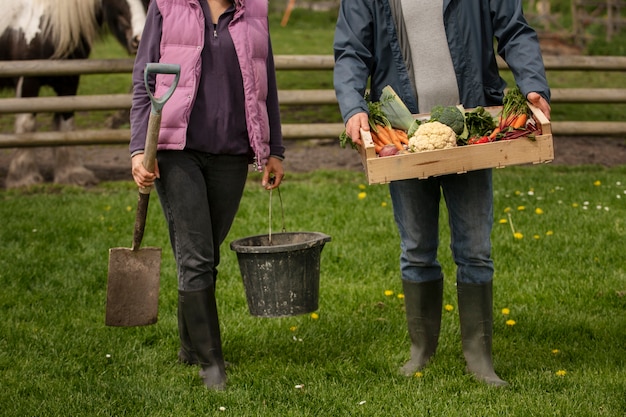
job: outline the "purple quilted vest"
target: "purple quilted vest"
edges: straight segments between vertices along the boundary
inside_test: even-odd
[[[181,65],[181,71],[179,83],[173,95],[163,109],[158,149],[184,149],[186,140],[186,131],[201,72],[201,61],[200,57],[204,40],[204,16],[198,0],[155,0],[163,18],[160,63],[177,63]],[[267,0],[235,0],[236,11],[229,28],[241,68],[245,98],[246,120],[249,139],[260,170],[266,164],[269,156],[269,141],[270,133],[268,115],[266,106],[267,90],[267,68],[266,64],[269,48],[269,31],[267,18],[268,6]],[[168,89],[172,79],[172,75],[158,75],[156,83],[156,97],[160,96]]]

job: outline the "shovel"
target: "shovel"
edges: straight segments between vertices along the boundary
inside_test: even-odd
[[[149,325],[157,322],[161,255],[161,249],[153,247],[140,248],[143,237],[150,195],[153,186],[140,188],[132,244],[132,248],[110,248],[109,253],[105,325],[110,326],[130,327]],[[161,119],[161,112],[164,105],[174,92],[180,76],[180,66],[176,64],[147,63],[144,73],[144,80],[151,103],[151,108],[144,152],[143,165],[149,171],[154,173],[157,145]],[[148,87],[148,77],[150,73],[159,74],[173,74],[175,77],[171,86],[161,98],[155,98]]]

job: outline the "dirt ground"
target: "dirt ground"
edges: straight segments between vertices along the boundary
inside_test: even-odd
[[[292,173],[307,172],[320,169],[335,170],[350,170],[359,171],[363,170],[358,153],[354,150],[340,147],[337,140],[327,139],[302,141],[286,141],[286,157],[284,164],[286,174]],[[593,164],[608,167],[626,164],[626,138],[612,137],[559,137],[554,137],[555,155],[554,165],[572,165]],[[91,169],[101,181],[131,180],[129,156],[126,145],[114,146],[90,146],[76,147],[78,152],[87,168]],[[52,176],[51,153],[50,149],[40,149],[36,151],[40,160],[45,162],[40,166],[45,179],[50,182]],[[14,151],[10,149],[0,149],[0,187],[4,189],[4,184],[11,157]]]

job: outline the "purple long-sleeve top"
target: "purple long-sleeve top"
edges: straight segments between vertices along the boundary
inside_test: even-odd
[[[249,155],[252,161],[254,155],[249,142],[246,124],[243,82],[238,60],[228,26],[234,15],[234,6],[229,8],[219,19],[217,24],[213,25],[207,1],[200,1],[205,18],[205,41],[201,56],[202,69],[196,98],[189,119],[185,149],[189,149],[214,154]],[[276,83],[274,62],[270,42],[267,62],[268,88],[267,108],[270,127],[270,154],[283,159],[284,151],[282,139],[278,98],[276,92]],[[135,68],[145,68],[146,63],[159,61],[162,15],[154,4],[149,9],[140,47],[135,60]],[[147,131],[147,123],[150,111],[149,104],[142,108],[134,107],[131,113],[132,135],[130,146],[131,155],[143,150]],[[134,85],[143,84],[143,73],[135,71],[133,75]],[[151,79],[150,89],[154,89],[154,79]]]

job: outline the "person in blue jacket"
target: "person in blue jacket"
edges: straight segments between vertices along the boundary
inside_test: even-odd
[[[467,108],[502,105],[506,83],[498,73],[496,53],[505,60],[523,94],[549,118],[550,114],[550,93],[537,35],[524,18],[521,0],[378,0],[347,0],[341,2],[334,38],[334,86],[347,133],[354,143],[361,145],[360,130],[368,131],[368,108],[364,96],[369,88],[370,99],[377,101],[384,86],[390,85],[412,113],[429,113],[433,106],[462,105]],[[439,207],[442,194],[448,211],[453,259],[457,267],[456,284],[463,351],[469,372],[479,380],[494,386],[508,385],[494,371],[492,356],[492,325],[493,307],[492,284],[494,269],[491,253],[491,233],[493,221],[492,169],[458,174],[390,182],[389,187],[401,243],[400,267],[405,299],[406,316],[411,344],[411,358],[400,370],[409,377],[424,368],[435,353],[439,339],[443,293],[442,269],[437,257],[439,241]]]

